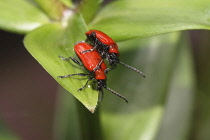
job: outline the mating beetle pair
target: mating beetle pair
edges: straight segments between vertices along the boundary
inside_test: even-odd
[[[75,44],[74,49],[75,52],[81,61],[82,63],[71,57],[67,58],[62,58],[64,57],[60,56],[61,59],[66,60],[71,60],[77,64],[82,66],[82,64],[89,73],[87,74],[83,73],[64,75],[66,76],[59,76],[57,77],[64,78],[76,75],[83,76],[89,76],[88,80],[84,86],[77,91],[79,91],[83,90],[87,85],[89,81],[94,79],[97,80],[97,90],[102,93],[102,97],[103,95],[103,88],[104,88],[108,90],[114,94],[128,102],[126,98],[125,97],[106,86],[106,73],[111,70],[115,68],[117,63],[121,64],[130,69],[140,74],[144,77],[146,76],[140,71],[139,70],[124,63],[119,60],[119,53],[117,44],[112,40],[109,36],[102,32],[97,30],[91,30],[85,33],[87,37],[86,42],[82,41]],[[112,68],[107,68],[106,64],[105,64],[103,59],[106,59],[111,67]]]

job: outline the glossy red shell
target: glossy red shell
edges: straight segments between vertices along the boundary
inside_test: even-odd
[[[108,45],[109,47],[109,53],[117,53],[115,54],[119,55],[118,47],[116,43],[107,35],[101,31],[97,30],[90,30],[84,34],[89,35],[93,32],[97,33],[96,34],[96,38],[101,42],[104,44]]]
[[[75,52],[82,62],[85,68],[90,71],[94,71],[94,70],[100,62],[102,59],[97,51],[92,51],[84,53],[80,53],[86,50],[91,50],[89,49],[94,48],[92,46],[84,42],[80,42],[78,43],[74,46],[74,50]],[[104,60],[101,64],[101,65],[100,69],[96,70],[95,73],[95,79],[100,80],[102,79],[106,79],[106,76],[104,70],[107,68],[105,62],[104,64]]]
[[[109,53],[116,53],[119,57],[118,45],[117,44],[113,44],[109,46]]]

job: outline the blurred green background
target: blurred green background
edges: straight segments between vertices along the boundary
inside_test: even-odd
[[[98,103],[95,113],[93,114],[86,109],[74,96],[60,86],[31,55],[26,49],[23,44],[24,35],[12,33],[12,31],[24,33],[32,31],[29,28],[26,30],[19,27],[14,29],[8,26],[1,27],[0,34],[0,140],[100,140],[171,140],[210,140],[210,135],[209,131],[210,125],[210,114],[209,110],[210,104],[210,89],[209,85],[210,81],[210,65],[209,61],[210,55],[210,32],[206,30],[194,30],[178,32],[171,32],[169,27],[160,29],[152,24],[150,29],[145,27],[141,29],[143,33],[138,34],[140,38],[136,38],[140,29],[136,29],[129,26],[129,32],[122,33],[122,27],[112,31],[116,23],[110,19],[109,14],[105,16],[99,16],[88,26],[106,30],[116,39],[120,52],[120,60],[143,71],[147,75],[145,79],[134,72],[122,66],[119,66],[108,74],[107,85],[127,98],[130,103],[127,104],[119,98],[106,91],[103,101]],[[82,24],[79,26],[73,26],[77,23],[82,21],[77,20],[71,25],[75,28],[69,28],[65,35],[72,40],[85,37],[79,33],[72,35],[68,32],[75,32],[83,28]],[[82,8],[83,16],[88,24],[91,20],[92,15],[97,9],[98,4],[95,0],[89,3],[86,1],[85,5],[96,6],[89,14],[85,15],[88,9]],[[59,16],[59,12],[53,10],[48,16],[56,20]],[[38,0],[36,1],[29,1],[35,5],[51,5]],[[185,29],[194,28],[201,28],[200,23],[195,25],[187,26],[184,25]],[[62,0],[64,4],[70,6],[73,4],[66,0]],[[200,11],[206,13],[205,17],[209,17],[208,10],[202,10]],[[42,22],[48,22],[43,15],[41,16]],[[64,8],[58,4],[57,11]],[[64,38],[62,44],[69,44]],[[109,23],[102,21],[106,19],[113,22]],[[207,28],[209,20],[204,20]],[[194,23],[192,18],[190,17],[188,21]],[[175,30],[183,30],[178,23],[177,26],[181,28]],[[151,19],[140,19],[146,22]],[[50,7],[42,7],[44,11]],[[160,23],[166,21],[160,18]],[[77,66],[72,69],[77,71]],[[0,0],[0,6],[4,0]],[[183,23],[183,19],[177,22]],[[49,32],[45,32],[46,38]],[[126,18],[120,26],[125,23]],[[156,27],[157,31],[151,28]],[[79,81],[77,78],[72,81]],[[151,5],[146,5],[145,9]],[[70,73],[75,73],[75,71],[70,71]],[[69,82],[69,87],[73,84]],[[159,21],[158,18],[153,21]],[[33,17],[29,20],[33,21]],[[77,92],[73,94],[81,94]]]

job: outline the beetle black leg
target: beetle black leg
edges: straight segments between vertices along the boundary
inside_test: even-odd
[[[116,68],[116,65],[111,68],[104,69],[106,70],[104,71],[106,75],[109,71],[110,71]]]
[[[105,74],[106,74],[113,69],[109,68],[108,68],[104,70]]]
[[[89,78],[84,86],[77,90],[79,91],[83,90],[87,85],[89,81],[90,81],[94,78],[90,77],[92,78]]]
[[[86,39],[86,42],[91,41],[89,42],[93,41],[94,43],[94,47],[92,49],[83,51],[80,53],[84,53],[93,51],[97,48],[97,44],[96,41],[97,43],[96,33],[94,32],[92,32],[90,36]],[[93,45],[92,43],[91,45]]]
[[[94,72],[99,69],[100,69],[101,65],[103,61],[103,59],[101,59],[97,66],[93,69],[93,73]]]
[[[91,48],[93,49],[83,51],[80,53],[85,53],[89,52],[94,51],[95,47]]]
[[[96,44],[92,49],[83,51],[80,53],[85,53],[93,51],[97,48]]]
[[[65,58],[61,55],[58,56],[63,60],[71,60],[75,63],[81,66],[83,66],[82,62],[81,64],[77,59],[71,57]]]
[[[72,74],[61,76],[57,76],[60,78],[65,78],[77,75],[82,76],[89,76],[91,74],[80,73],[76,73],[78,74]]]

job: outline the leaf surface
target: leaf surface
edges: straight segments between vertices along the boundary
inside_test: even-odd
[[[45,69],[50,74],[51,74],[54,79],[67,90],[75,96],[79,101],[83,103],[85,107],[89,109],[93,113],[97,105],[98,97],[98,92],[95,90],[93,90],[90,82],[90,86],[79,92],[77,90],[83,86],[87,82],[87,77],[83,77],[77,76],[66,78],[61,79],[56,76],[61,76],[70,74],[83,73],[87,73],[83,67],[77,65],[71,61],[62,60],[57,56],[61,55],[66,58],[71,56],[77,58],[73,50],[74,43],[85,39],[84,33],[86,30],[82,18],[78,15],[74,15],[70,20],[68,27],[63,27],[60,23],[50,24],[46,25],[39,28],[27,35],[24,41],[25,45],[28,50],[33,56]],[[67,97],[71,95],[66,95]]]
[[[1,0],[0,3],[0,28],[3,29],[14,32],[22,33],[26,33],[40,26],[49,22],[49,20],[48,18],[43,12],[30,2],[23,0]]]
[[[178,0],[174,1],[162,0],[146,0],[148,1],[142,0],[118,0],[111,3],[107,5],[98,13],[96,18],[90,23],[89,28],[101,30],[105,32],[117,41],[125,40],[138,37],[144,38],[145,37],[171,32],[183,30],[196,29],[210,29],[210,0]]]

